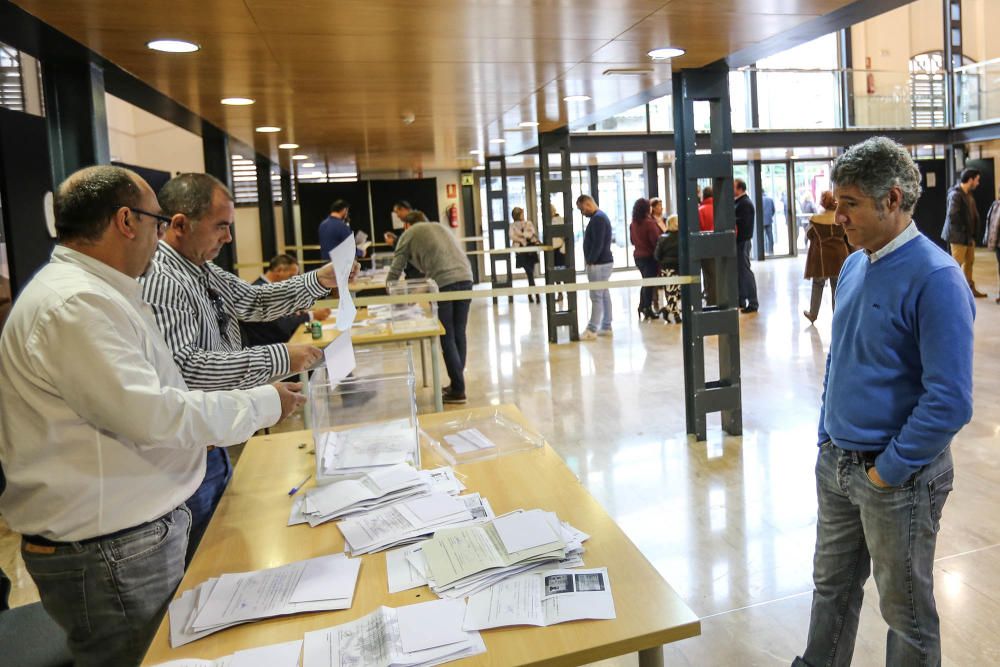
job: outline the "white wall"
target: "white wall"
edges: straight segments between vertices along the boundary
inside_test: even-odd
[[[176,126],[116,97],[106,94],[109,137],[112,159],[134,165],[168,172],[172,174],[180,172],[204,172],[203,143],[201,137]]]
[[[259,218],[259,210],[255,207],[237,207],[235,213],[235,237],[237,264],[241,265],[236,272],[243,280],[254,281],[262,272],[262,268],[259,263],[263,262]],[[258,264],[254,266],[241,266],[245,264]]]
[[[1000,23],[1000,2],[996,0],[962,0],[963,48],[963,53],[976,62],[994,59],[1000,57],[1000,41],[993,32]]]

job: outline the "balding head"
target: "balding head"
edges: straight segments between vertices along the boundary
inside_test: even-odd
[[[138,207],[145,190],[152,194],[152,191],[142,178],[132,171],[116,166],[100,165],[82,169],[72,174],[57,188],[54,198],[57,238],[59,242],[95,243],[100,240],[118,210],[122,207]]]

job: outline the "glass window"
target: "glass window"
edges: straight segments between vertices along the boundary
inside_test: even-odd
[[[840,107],[837,34],[832,33],[820,38],[761,60],[756,63],[758,71],[758,105],[761,129],[805,129],[838,127],[840,123]]]
[[[787,167],[785,163],[764,163],[762,167],[762,184],[764,195],[768,196],[773,200],[775,213],[770,231],[767,224],[768,220],[765,217],[765,256],[785,256],[790,254],[790,240],[792,231],[788,224]]]
[[[652,101],[648,104],[650,128],[651,132],[668,132],[673,130],[673,119],[672,96],[667,95]]]
[[[39,62],[29,55],[0,42],[0,107],[36,115],[44,115],[41,81],[41,68]]]
[[[822,210],[818,203],[822,192],[830,189],[830,173],[831,163],[827,161],[794,162],[794,179],[795,199],[793,204],[795,212],[797,247],[800,252],[804,252],[806,248],[805,229],[811,216]]]
[[[646,105],[644,104],[635,107],[624,112],[605,119],[597,123],[592,131],[599,132],[647,133],[647,114]]]

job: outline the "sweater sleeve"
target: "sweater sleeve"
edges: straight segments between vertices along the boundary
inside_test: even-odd
[[[972,417],[972,379],[974,302],[957,265],[931,273],[917,297],[916,312],[917,341],[922,368],[921,382],[924,392],[898,434],[877,458],[875,464],[879,474],[886,483],[894,486],[900,484],[920,468],[933,460],[948,446],[955,435]]]
[[[821,395],[821,399],[818,428],[818,435],[817,446],[821,445],[831,440],[831,438],[825,427],[825,403],[831,356],[828,351],[825,365],[825,369],[823,383],[823,390]]]

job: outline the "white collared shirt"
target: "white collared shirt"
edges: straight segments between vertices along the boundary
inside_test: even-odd
[[[151,309],[142,300],[139,282],[104,263],[63,246],[55,246],[50,262],[30,281],[15,303],[0,339],[0,457],[8,483],[0,499],[0,510],[13,530],[58,541],[74,541],[104,535],[145,523],[169,512],[189,498],[204,479],[206,446],[226,446],[243,442],[257,430],[275,423],[280,418],[280,399],[271,385],[244,391],[213,392],[189,391],[155,322]]]
[[[908,226],[892,240],[879,250],[873,253],[866,250],[864,251],[869,259],[870,263],[874,263],[906,244],[909,241],[921,235],[921,233],[912,219]]]

